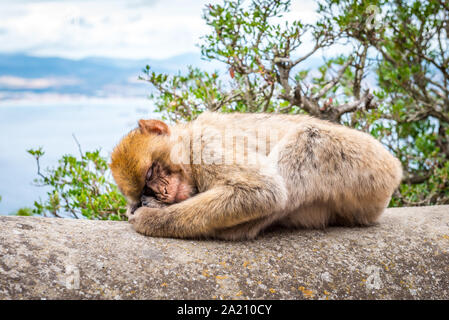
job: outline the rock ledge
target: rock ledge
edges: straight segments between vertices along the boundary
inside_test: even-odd
[[[0,216],[0,299],[298,299],[449,299],[449,206],[387,209],[377,226],[366,228],[331,228],[324,231],[311,230],[277,230],[266,234],[253,241],[239,242],[182,240],[144,237],[134,232],[128,223],[47,218]]]

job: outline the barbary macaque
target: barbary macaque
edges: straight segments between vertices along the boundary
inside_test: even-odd
[[[330,225],[365,226],[375,223],[388,204],[393,193],[401,181],[402,171],[400,163],[376,140],[366,133],[304,115],[248,114],[233,113],[229,114],[205,112],[195,120],[188,123],[169,126],[160,120],[139,120],[139,127],[124,137],[112,152],[110,167],[117,185],[128,201],[128,218],[137,232],[150,236],[188,238],[252,239],[269,226],[276,224],[293,227],[314,228],[323,228]]]

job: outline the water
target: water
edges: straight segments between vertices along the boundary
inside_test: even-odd
[[[9,214],[22,207],[31,207],[39,197],[45,198],[46,188],[33,185],[37,170],[34,158],[25,151],[31,148],[43,147],[45,154],[41,160],[41,167],[54,166],[62,155],[70,153],[76,155],[80,153],[71,134],[75,134],[84,152],[101,147],[103,156],[109,156],[112,149],[121,137],[137,125],[137,120],[141,118],[156,118],[160,115],[151,113],[151,103],[144,99],[115,101],[88,101],[65,103],[12,103],[0,105],[0,194],[2,198],[0,205],[0,214]]]

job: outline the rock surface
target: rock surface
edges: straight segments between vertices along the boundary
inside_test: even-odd
[[[256,240],[243,242],[177,240],[145,237],[134,232],[128,223],[29,217],[0,217],[0,299],[249,299],[449,299],[449,206],[387,209],[377,226],[366,228],[330,228],[326,230],[290,230],[280,229],[267,233]]]

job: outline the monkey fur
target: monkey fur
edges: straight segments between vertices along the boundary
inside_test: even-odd
[[[128,201],[128,218],[136,231],[149,236],[187,238],[214,238],[232,240],[255,238],[261,231],[274,224],[305,228],[324,228],[329,225],[366,226],[374,224],[388,204],[394,191],[401,181],[402,173],[400,162],[370,135],[341,125],[302,115],[219,113],[205,112],[192,122],[170,126],[159,120],[139,120],[139,127],[123,138],[112,152],[110,167],[117,185]],[[143,202],[141,197],[150,186],[161,191],[163,206],[153,205],[149,202]],[[153,164],[158,164],[166,174],[162,186],[154,186]],[[261,146],[246,137],[253,135],[260,135],[260,129],[268,131],[266,142]],[[216,138],[232,132],[231,144]],[[246,148],[237,148],[235,141],[242,138]],[[175,148],[184,150],[178,160]]]

